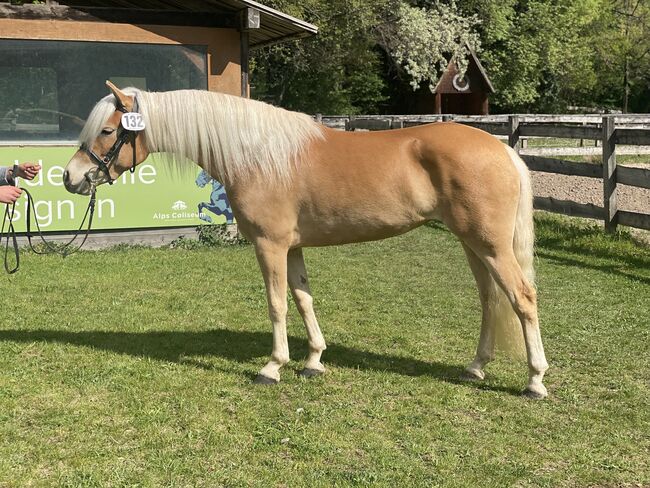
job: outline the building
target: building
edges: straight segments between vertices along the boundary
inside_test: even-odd
[[[251,0],[61,0],[57,2],[48,0],[43,5],[15,5],[0,2],[0,165],[29,160],[43,161],[44,170],[33,196],[52,203],[50,210],[56,214],[57,202],[73,199],[61,187],[62,168],[76,149],[78,135],[93,105],[107,93],[104,80],[110,80],[120,87],[132,86],[151,91],[164,91],[181,89],[204,89],[244,96],[248,96],[248,59],[250,51],[267,45],[317,34],[315,26]],[[189,188],[184,194],[177,182],[163,181],[171,177],[144,163],[139,170],[147,172],[141,180],[125,181],[123,185],[140,184],[149,194],[139,193],[139,198],[153,198],[160,202],[141,216],[121,217],[119,200],[130,196],[107,192],[114,201],[112,217],[108,218],[109,206],[97,220],[98,228],[113,229],[188,226],[201,224],[191,200],[199,198],[193,177],[183,184]],[[76,212],[67,212],[65,205],[46,230],[71,230],[77,225]],[[154,215],[173,214],[173,205],[181,201],[188,202],[187,218],[154,219]],[[130,203],[131,212],[140,205]]]
[[[461,76],[455,63],[451,62],[441,77],[432,94],[428,88],[422,89],[417,93],[417,99],[413,105],[413,113],[430,114],[489,115],[489,95],[495,91],[488,77],[475,52],[470,48],[470,57],[468,67],[465,74]]]

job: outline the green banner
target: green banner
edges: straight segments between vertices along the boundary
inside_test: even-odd
[[[133,174],[126,172],[112,185],[104,184],[98,188],[96,209],[93,229],[122,229],[194,226],[206,223],[223,223],[232,221],[232,214],[222,186],[203,172],[198,166],[192,165],[186,168],[173,168],[166,165],[157,165],[148,160],[138,166]],[[71,231],[77,229],[87,207],[89,198],[68,193],[63,184],[63,173],[65,166],[76,150],[75,147],[33,147],[0,147],[0,166],[11,166],[16,163],[31,162],[41,164],[43,168],[37,178],[32,181],[18,179],[18,185],[27,188],[34,198],[36,217],[43,231]],[[27,200],[24,195],[17,202],[14,220],[17,232],[25,231]]]

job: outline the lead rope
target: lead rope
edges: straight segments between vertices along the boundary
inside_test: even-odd
[[[26,188],[20,187],[26,195],[28,200],[26,216],[26,235],[30,249],[36,254],[59,254],[64,258],[79,251],[85,243],[91,230],[95,210],[96,196],[96,190],[93,184],[88,206],[81,223],[74,235],[70,240],[63,244],[59,245],[55,245],[45,239],[36,215],[34,204],[34,199],[29,191]],[[15,201],[12,205],[7,203],[0,232],[0,243],[5,233],[5,227],[8,221],[4,255],[4,265],[5,269],[8,274],[13,274],[18,271],[20,262],[20,255],[15,228],[14,229],[13,219],[15,211]],[[41,240],[45,247],[46,251],[40,251],[36,249],[32,241],[31,220],[31,216],[32,210],[35,217],[34,219],[38,236]],[[9,263],[9,256],[10,238],[13,249],[15,258],[15,266],[11,267]],[[85,231],[82,241],[76,246],[72,246],[82,232],[86,220],[88,220],[88,225]]]
[[[0,243],[3,235],[4,237],[6,223],[9,222],[6,239],[4,255],[4,265],[5,269],[8,274],[13,274],[18,271],[20,263],[20,258],[16,234],[13,223],[13,217],[15,210],[15,202],[12,204],[7,204],[6,206],[2,224],[0,231]],[[13,241],[13,247],[15,258],[15,266],[10,269],[9,260],[9,253],[10,237]]]

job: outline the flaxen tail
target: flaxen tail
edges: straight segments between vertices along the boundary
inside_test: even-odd
[[[534,266],[534,242],[535,238],[533,218],[533,192],[528,168],[516,152],[511,148],[506,146],[509,154],[520,175],[520,194],[516,216],[513,244],[514,253],[524,275],[533,286],[535,277]],[[525,347],[521,323],[505,294],[493,279],[492,281],[493,306],[492,315],[494,321],[495,343],[497,348],[517,357],[525,357]]]

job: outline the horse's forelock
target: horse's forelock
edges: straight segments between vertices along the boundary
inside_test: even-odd
[[[99,135],[107,120],[115,111],[117,104],[114,94],[109,94],[101,99],[92,109],[80,134],[79,139],[79,144],[84,144],[91,145]],[[137,95],[139,90],[132,88],[124,88],[123,92],[131,96]]]

